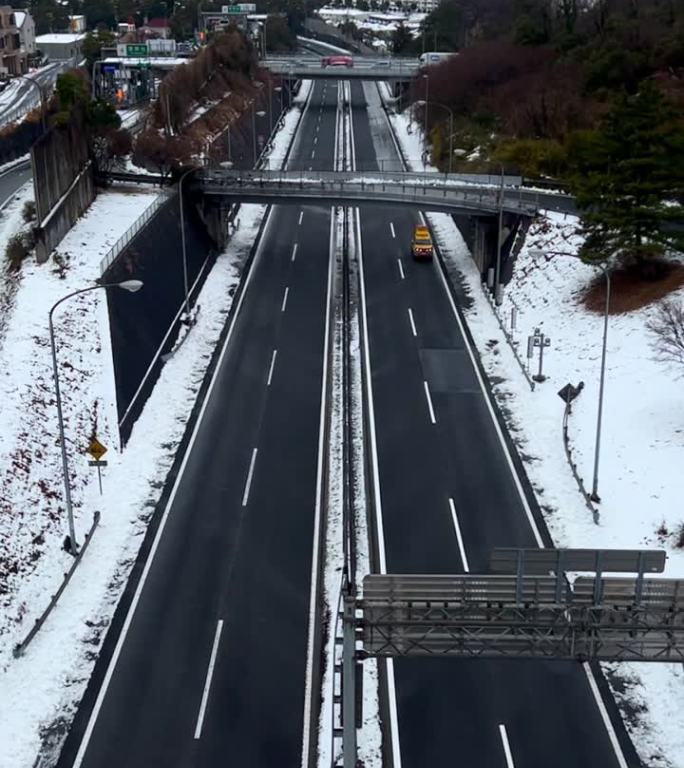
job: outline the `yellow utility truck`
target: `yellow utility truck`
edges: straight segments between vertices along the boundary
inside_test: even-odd
[[[414,233],[411,245],[411,250],[413,258],[417,260],[431,260],[433,257],[433,245],[431,235],[429,229],[423,225],[416,225],[414,229]]]

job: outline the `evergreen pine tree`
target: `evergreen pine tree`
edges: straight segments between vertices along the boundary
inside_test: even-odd
[[[572,184],[584,220],[587,239],[583,254],[587,260],[602,261],[615,257],[624,263],[636,263],[646,272],[653,258],[660,255],[666,246],[684,248],[684,234],[671,226],[674,222],[683,220],[682,196],[684,192],[684,122],[654,84],[646,82],[633,97],[625,94],[619,96],[598,130],[578,133],[569,144],[569,157],[574,169]]]

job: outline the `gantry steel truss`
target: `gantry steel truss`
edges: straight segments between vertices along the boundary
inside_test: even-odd
[[[549,576],[390,576],[370,575],[364,581],[362,598],[357,604],[357,631],[362,641],[361,657],[428,656],[541,657],[558,659],[644,661],[684,661],[684,584],[681,580],[647,579],[638,588],[637,579],[579,577],[571,588],[565,579]]]

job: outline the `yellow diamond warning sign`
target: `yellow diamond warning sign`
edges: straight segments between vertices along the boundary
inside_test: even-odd
[[[90,442],[87,451],[97,462],[104,456],[107,451],[107,448],[101,444],[97,438],[93,437]]]

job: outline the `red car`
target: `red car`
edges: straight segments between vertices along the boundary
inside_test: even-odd
[[[342,66],[350,68],[353,67],[353,60],[351,56],[345,55],[334,55],[323,57],[321,60],[322,67],[337,66]]]

